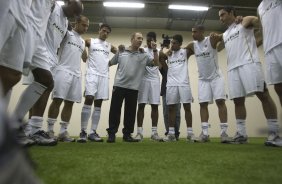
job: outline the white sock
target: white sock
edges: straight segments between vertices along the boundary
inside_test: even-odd
[[[53,131],[54,131],[54,125],[57,120],[57,119],[52,118],[48,118],[47,121],[47,126],[48,132]]]
[[[26,114],[32,107],[37,101],[44,92],[46,89],[46,87],[37,82],[34,82],[28,86],[24,91],[21,96],[16,106],[15,111],[16,118],[19,120],[22,120]]]
[[[86,130],[88,125],[88,121],[90,117],[91,113],[91,105],[86,105],[84,104],[82,108],[81,117],[81,130],[87,131]]]
[[[92,119],[91,130],[92,130],[96,131],[98,126],[99,120],[100,120],[101,108],[99,107],[95,107],[95,108],[92,114]]]
[[[208,135],[208,133],[209,123],[207,122],[202,122],[201,124],[203,135]]]
[[[61,125],[60,130],[60,134],[61,134],[67,131],[67,130],[69,123],[70,122],[61,121],[60,124]]]
[[[169,131],[168,134],[173,135],[175,135],[175,128],[173,127],[169,127]]]
[[[152,127],[152,135],[156,134],[157,132],[157,127]]]
[[[36,116],[32,116],[29,121],[29,123],[31,127],[31,135],[32,135],[39,131],[40,130],[41,130],[43,123],[43,117]]]
[[[221,129],[220,133],[222,136],[222,134],[227,132],[228,124],[229,123],[220,123],[220,127]]]
[[[139,134],[143,135],[143,128],[141,127],[137,127],[137,134]]]
[[[189,135],[193,134],[193,130],[192,127],[187,127],[187,135]]]
[[[267,119],[267,121],[269,132],[270,133],[278,134],[279,132],[279,127],[278,120],[276,119]]]
[[[236,119],[237,131],[237,133],[238,131],[241,135],[246,136],[246,132],[245,121],[244,119]]]

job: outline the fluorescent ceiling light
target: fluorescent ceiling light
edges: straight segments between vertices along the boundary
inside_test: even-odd
[[[169,7],[169,9],[184,10],[200,11],[206,11],[210,8],[209,7],[201,6],[185,5],[169,5],[168,9]]]
[[[127,2],[105,2],[102,4],[106,7],[110,7],[123,8],[144,8],[145,6],[145,4],[143,3],[139,3],[135,2],[137,3]]]
[[[57,2],[59,6],[61,6],[65,4],[64,1],[55,1]]]

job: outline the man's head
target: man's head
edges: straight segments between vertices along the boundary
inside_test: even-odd
[[[108,36],[111,32],[111,28],[108,24],[104,24],[104,23],[100,25],[99,30],[99,39],[104,40],[105,40],[109,37]]]
[[[194,40],[200,41],[204,39],[204,35],[205,27],[202,25],[196,25],[192,27],[192,36]]]
[[[80,16],[80,15],[83,11],[84,8],[82,2],[79,0],[70,0],[66,3],[68,4],[63,5],[62,8],[64,13],[67,18],[72,18]]]
[[[230,6],[227,6],[223,7],[223,8],[219,10],[219,18],[222,23],[227,26],[231,25],[235,20],[236,16],[236,12],[234,7]]]
[[[183,40],[183,39],[182,35],[178,34],[177,34],[172,37],[171,46],[171,50],[174,51],[178,51],[181,47]]]
[[[79,34],[83,34],[87,32],[89,25],[89,19],[86,17],[82,15],[78,17],[77,17],[75,21],[77,22],[75,22],[75,26],[74,30]]]
[[[143,40],[143,36],[142,33],[138,32],[136,32],[132,34],[131,37],[131,47],[134,49],[139,49],[142,44]]]
[[[156,42],[156,33],[154,32],[148,32],[146,36],[146,40],[148,48],[151,48],[151,44],[152,40],[154,42]]]

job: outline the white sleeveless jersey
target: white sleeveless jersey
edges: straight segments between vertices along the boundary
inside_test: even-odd
[[[167,80],[167,85],[165,86],[189,86],[188,66],[187,53],[186,49],[181,49],[177,51],[173,51],[171,56],[168,57],[167,63],[168,67]]]
[[[221,72],[220,72],[218,64],[218,57],[217,50],[213,48],[210,42],[210,37],[205,37],[205,39],[203,41],[199,42],[200,41],[195,41],[193,42],[195,55],[198,67],[199,79],[210,80],[215,78],[220,75]]]
[[[109,58],[111,50],[111,44],[107,42],[97,38],[95,39],[91,38],[89,50],[88,48],[87,70],[86,72],[89,73],[95,74],[101,76],[108,77],[109,75]]]
[[[40,36],[44,39],[46,32],[47,27],[50,14],[51,14],[52,0],[33,0],[31,6],[30,11],[31,13],[27,16],[28,18],[28,20],[35,29]]]
[[[150,81],[160,81],[159,72],[159,67],[157,66],[146,66],[144,76],[143,80],[144,79]],[[153,49],[148,48],[144,48],[144,50],[150,58],[154,58],[154,56]]]
[[[45,41],[47,48],[50,54],[55,58],[57,58],[57,51],[60,46],[60,44],[62,41],[66,33],[68,25],[68,21],[66,17],[63,12],[62,8],[56,3],[54,9],[49,18],[46,32]]]
[[[80,76],[81,74],[81,57],[85,47],[85,42],[78,33],[73,30],[74,31],[67,31],[66,36],[63,41],[59,50],[58,55],[59,64],[56,69],[57,70],[63,70],[73,74],[73,75]]]
[[[247,29],[242,26],[242,24],[236,24],[234,23],[224,32],[223,37],[224,42],[227,53],[228,65],[228,70],[230,70],[243,65],[254,62],[259,62],[258,52],[257,49],[256,42],[253,29]]]
[[[27,22],[27,18],[26,17],[30,12],[30,8],[32,0],[8,0],[6,1],[11,1],[10,3],[10,7],[9,9],[11,13],[12,13],[15,18],[17,22],[21,26],[25,29],[26,29]]]
[[[263,33],[263,40],[264,52],[266,53],[276,46],[282,43],[282,18],[281,20],[282,12],[282,1],[280,0],[263,0],[260,4],[258,8],[258,13],[260,17],[262,23]]]

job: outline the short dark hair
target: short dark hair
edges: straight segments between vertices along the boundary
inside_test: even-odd
[[[106,24],[107,23],[103,23],[99,26],[99,30],[100,30],[105,27],[109,29],[111,33],[111,29],[110,25]]]
[[[86,16],[82,15],[79,16],[75,18],[76,23],[78,23],[82,21],[83,20],[89,21],[87,20],[89,20]]]
[[[195,25],[192,27],[200,31],[205,31],[205,27],[201,24],[196,24],[198,25]]]
[[[233,15],[236,17],[237,16],[235,8],[233,6],[227,5],[229,6],[224,6],[222,9],[229,13],[231,13],[231,11],[233,11]]]
[[[178,34],[177,34],[173,36],[172,39],[178,41],[180,43],[184,42],[183,41],[183,39],[182,35]]]
[[[154,38],[152,39],[156,40],[156,33],[154,32],[148,32],[146,36],[149,37]]]

